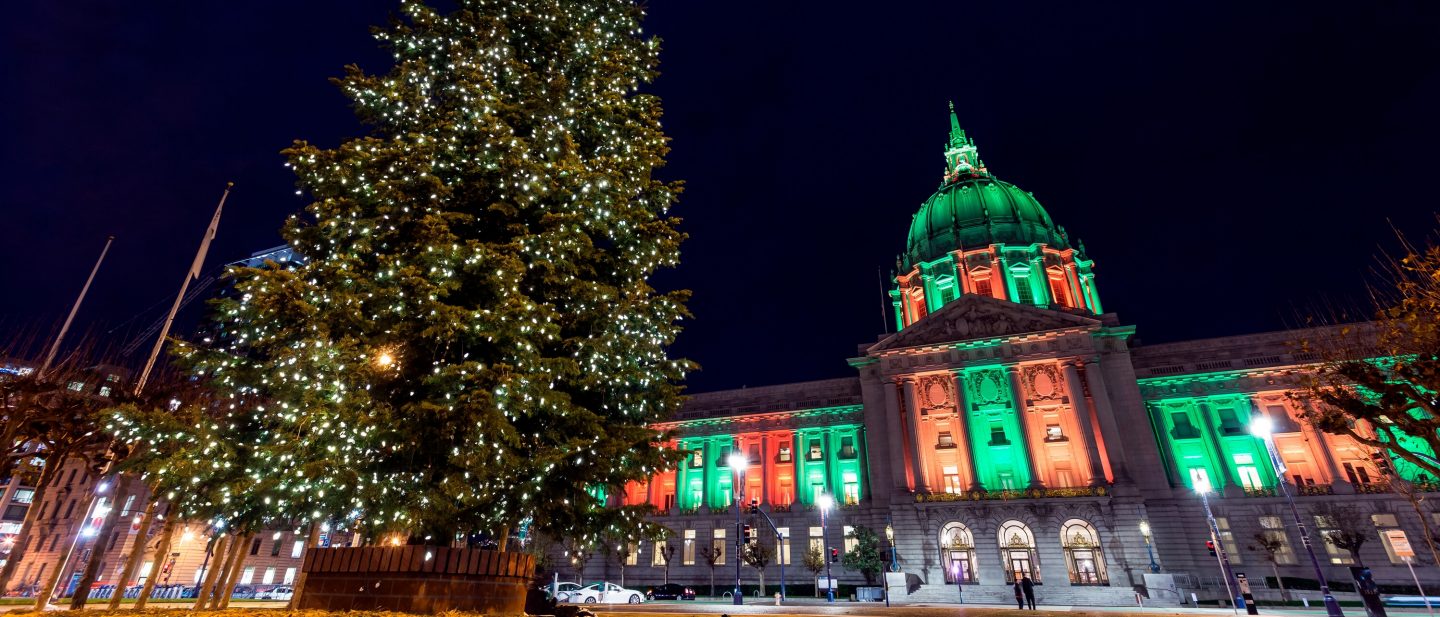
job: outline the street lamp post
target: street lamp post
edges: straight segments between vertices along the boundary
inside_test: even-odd
[[[1151,534],[1151,529],[1147,521],[1140,522],[1140,531],[1143,537],[1149,559],[1149,567],[1152,573],[1159,573],[1161,569],[1159,564],[1156,560],[1153,550],[1153,544]]]
[[[1257,416],[1251,421],[1250,432],[1264,443],[1274,472],[1279,490],[1286,499],[1291,511],[1304,547],[1311,560],[1320,588],[1327,615],[1331,617],[1343,617],[1343,613],[1331,591],[1313,547],[1306,525],[1299,513],[1293,497],[1283,479],[1283,474],[1286,469],[1273,442],[1273,424],[1270,418],[1265,416]]]
[[[732,452],[727,459],[727,463],[730,468],[732,476],[735,509],[736,513],[735,548],[736,575],[732,601],[734,605],[743,605],[743,593],[741,587],[741,581],[742,549],[744,540],[742,532],[743,528],[741,519],[743,494],[743,478],[744,466],[748,464],[748,458],[738,452]]]
[[[1210,531],[1212,546],[1214,546],[1227,592],[1232,601],[1232,612],[1238,614],[1238,608],[1244,606],[1244,599],[1235,593],[1236,585],[1232,585],[1232,574],[1227,552],[1221,539],[1221,534],[1209,504],[1208,498],[1211,488],[1208,481],[1201,481],[1196,484],[1195,489],[1200,495]]]
[[[834,586],[830,568],[830,549],[828,543],[828,513],[834,504],[833,498],[828,494],[822,494],[816,499],[821,513],[822,533],[822,543],[824,547],[825,573],[827,593],[827,602],[833,603],[835,599]]]

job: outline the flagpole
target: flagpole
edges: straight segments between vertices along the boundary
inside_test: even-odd
[[[234,182],[228,182],[215,212],[203,238],[191,268],[183,279],[180,289],[164,323],[147,361],[136,383],[135,392],[137,396],[142,392],[161,350],[188,288],[190,281],[199,277],[210,244],[216,234],[223,207]]]
[[[38,376],[42,378],[52,363],[68,330],[96,275],[101,264],[106,256],[115,236],[109,236],[103,249],[63,325],[57,337],[50,348],[38,372]]]

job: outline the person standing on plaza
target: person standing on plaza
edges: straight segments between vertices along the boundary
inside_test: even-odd
[[[1031,610],[1036,610],[1035,594],[1034,583],[1027,573],[1022,578],[1017,586],[1022,590],[1023,594],[1024,603],[1028,605]]]
[[[1015,598],[1017,602],[1017,608],[1024,611],[1025,605],[1025,598],[1021,583],[1018,579],[1014,584],[1013,587]]]

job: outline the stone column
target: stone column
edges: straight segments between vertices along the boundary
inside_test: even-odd
[[[1042,299],[1044,303],[1047,307],[1053,307],[1056,303],[1055,299],[1052,297],[1049,283],[1048,272],[1043,266],[1043,257],[1031,257],[1030,263],[1031,269],[1030,281],[1032,288],[1039,287],[1035,294],[1038,299]],[[1035,280],[1041,281],[1041,284],[1036,285]]]
[[[773,493],[774,488],[771,484],[773,459],[770,452],[771,433],[765,432],[759,436],[760,448],[760,461],[761,477],[760,488],[758,497],[764,504],[773,504]]]
[[[1237,485],[1231,470],[1232,462],[1228,458],[1218,435],[1219,428],[1214,421],[1214,416],[1210,405],[1207,401],[1201,400],[1196,403],[1203,417],[1203,422],[1200,428],[1215,454],[1214,458],[1219,466],[1219,473],[1223,478],[1215,480],[1218,482],[1223,480],[1223,486],[1211,486],[1218,494],[1227,497],[1238,496],[1231,487]]]
[[[1089,464],[1090,486],[1100,486],[1107,483],[1089,408],[1078,368],[1080,363],[1077,359],[1063,362],[1062,367],[1065,376],[1067,392],[1079,423]]]
[[[1124,450],[1124,442],[1120,439],[1114,411],[1099,363],[1093,360],[1085,366],[1084,376],[1095,405],[1093,409],[1101,429],[1101,436],[1105,445],[1115,483],[1128,483],[1133,481],[1128,475]]]
[[[984,488],[979,480],[979,470],[976,462],[974,441],[972,437],[969,411],[965,397],[965,384],[960,374],[951,372],[954,388],[958,422],[960,429],[959,442],[963,444],[970,481],[968,491],[973,492],[983,492]]]
[[[912,465],[915,481],[915,490],[918,492],[931,493],[931,488],[925,468],[920,431],[920,416],[916,394],[916,384],[913,378],[906,378],[902,381],[901,388],[904,400],[905,413],[910,425],[910,442],[913,454]]]
[[[890,454],[892,487],[913,492],[914,487],[907,479],[907,471],[905,466],[906,450],[902,437],[906,424],[903,418],[903,404],[901,390],[898,384],[886,381],[881,387],[887,392],[884,397],[886,438]]]
[[[1308,441],[1313,444],[1312,450],[1318,451],[1326,469],[1329,474],[1333,491],[1338,494],[1354,494],[1354,486],[1341,471],[1336,461],[1328,440],[1323,433],[1310,422],[1301,421],[1302,429]],[[1302,404],[1305,408],[1308,415],[1313,415],[1313,408],[1309,399],[1302,399]]]
[[[1006,265],[1005,260],[992,245],[992,256],[991,281],[992,293],[999,292],[999,299],[1010,300],[1013,296],[1009,289],[1010,277]]]
[[[1024,398],[1024,392],[1017,366],[1011,365],[1005,368],[1011,388],[1012,399],[1020,432],[1020,441],[1024,448],[1025,461],[1030,478],[1030,488],[1044,488],[1044,484],[1037,471],[1034,459],[1035,453],[1031,447],[1031,436],[1026,417],[1027,409]]]

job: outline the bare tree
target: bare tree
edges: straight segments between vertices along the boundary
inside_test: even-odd
[[[1326,525],[1321,534],[1326,542],[1349,553],[1355,566],[1364,566],[1360,553],[1361,548],[1367,541],[1374,529],[1367,517],[1358,507],[1327,503],[1316,510],[1317,515],[1324,518]]]
[[[669,584],[669,572],[672,559],[677,550],[676,546],[667,539],[662,541],[657,541],[657,550],[663,562],[664,570],[664,576],[663,580],[664,584]]]
[[[1291,599],[1288,591],[1285,587],[1278,569],[1278,561],[1281,555],[1288,552],[1288,544],[1283,538],[1261,532],[1253,536],[1255,544],[1246,547],[1252,551],[1263,552],[1267,561],[1271,566],[1283,600],[1287,602]]]
[[[710,596],[715,597],[715,576],[716,566],[723,562],[724,550],[723,546],[715,545],[714,546],[700,549],[700,556],[704,559],[710,570]]]
[[[741,553],[744,562],[757,571],[759,582],[759,592],[761,596],[766,595],[764,572],[775,554],[773,550],[758,541],[744,543]]]

